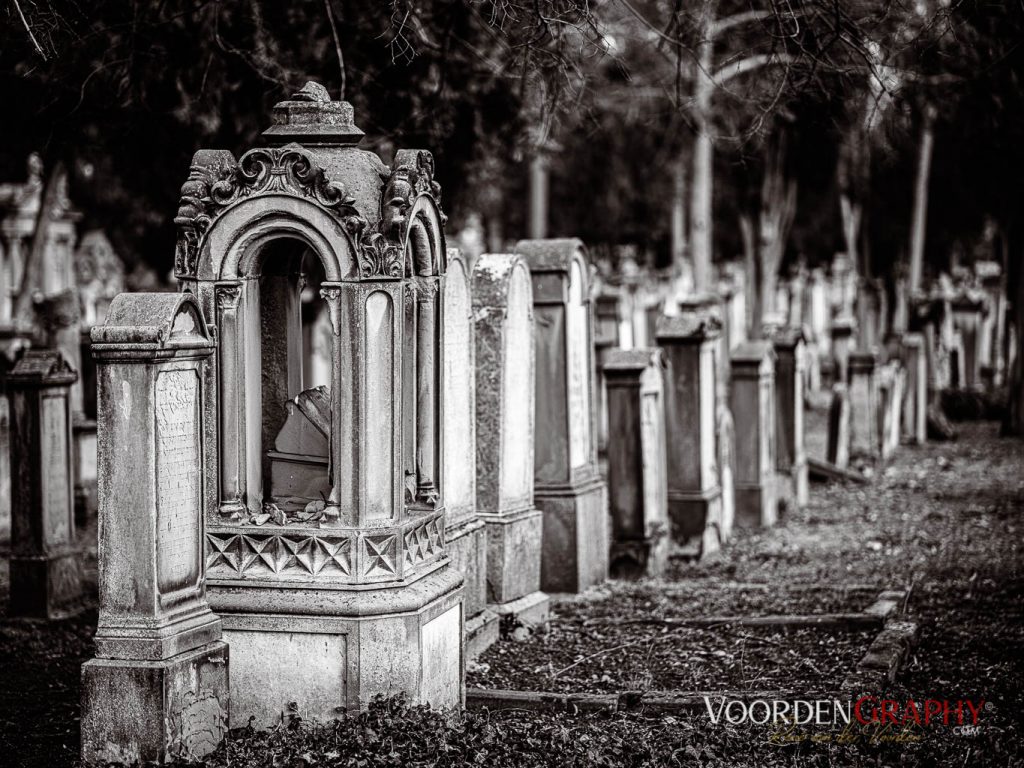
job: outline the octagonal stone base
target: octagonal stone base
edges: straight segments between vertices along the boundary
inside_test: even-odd
[[[82,697],[81,746],[83,762],[100,764],[115,763],[130,765],[198,760],[216,749],[226,734],[228,726],[228,667],[229,651],[225,642],[214,642],[161,661],[92,659],[82,666]]]
[[[749,529],[773,526],[777,520],[777,495],[774,478],[760,485],[737,485],[735,492],[735,500],[736,526]]]
[[[256,728],[268,728],[294,717],[323,721],[363,708],[377,695],[388,697],[404,692],[412,702],[450,708],[464,701],[464,668],[462,575],[445,560],[440,567],[409,584],[302,588],[297,585],[211,585],[207,593],[210,604],[223,620],[223,635],[232,650],[231,691],[231,727],[243,727],[251,721]]]

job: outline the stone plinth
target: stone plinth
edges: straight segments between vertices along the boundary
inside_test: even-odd
[[[924,337],[918,333],[907,333],[902,335],[900,342],[900,354],[906,374],[906,384],[903,404],[902,435],[913,444],[922,444],[926,441],[927,409],[927,370]]]
[[[534,501],[544,514],[543,532],[542,589],[551,592],[578,592],[607,579],[609,546],[606,488],[598,469],[596,445],[595,379],[587,262],[582,242],[575,239],[556,240],[530,240],[518,242],[515,252],[524,258],[531,272],[536,359],[535,382],[536,426],[534,438]]]
[[[445,405],[444,295],[447,251],[433,156],[425,150],[398,150],[390,168],[374,153],[360,148],[351,105],[331,100],[325,88],[312,82],[274,109],[274,125],[262,135],[265,141],[239,158],[220,150],[199,150],[181,191],[174,273],[182,289],[193,293],[217,329],[216,362],[202,384],[217,393],[203,413],[203,435],[218,446],[202,472],[212,480],[205,499],[208,600],[223,622],[232,657],[232,724],[268,727],[294,717],[326,720],[366,706],[374,696],[404,693],[414,702],[453,707],[463,700],[463,575],[452,566],[446,548],[448,481],[444,457]],[[325,386],[303,389],[302,272],[318,274],[319,290],[312,297],[328,320],[322,342],[330,366]]]
[[[668,506],[673,538],[677,544],[697,548],[700,554],[708,554],[718,549],[722,530],[722,492],[717,463],[716,426],[716,357],[720,336],[720,327],[717,317],[711,313],[690,313],[664,319],[658,325],[657,340],[664,353],[666,364],[665,408],[668,455]]]
[[[784,328],[775,333],[773,337],[774,350],[776,355],[775,370],[776,417],[776,461],[780,479],[780,501],[802,508],[808,503],[809,496],[807,463],[804,442],[804,374],[806,351],[802,329]]]
[[[871,457],[878,456],[880,451],[878,354],[876,350],[859,350],[850,356],[848,389],[850,402],[850,446],[851,454]]]
[[[443,296],[444,398],[446,403],[443,443],[447,490],[446,504],[448,513],[446,535],[448,553],[453,566],[465,576],[464,593],[467,637],[469,641],[468,657],[472,657],[486,649],[498,635],[497,614],[487,609],[487,538],[484,520],[477,515],[476,460],[475,355],[469,266],[456,249],[449,249]]]
[[[523,259],[507,254],[484,254],[475,263],[472,283],[476,360],[476,432],[477,508],[487,527],[487,569],[488,599],[495,613],[514,616],[511,623],[534,624],[547,621],[549,600],[541,590],[542,514],[534,505],[534,349],[532,292],[529,271]]]
[[[667,563],[669,539],[667,507],[667,475],[663,387],[664,373],[660,350],[640,349],[636,350],[611,350],[604,367],[608,390],[609,426],[608,462],[608,491],[612,523],[611,574],[616,577],[661,576]]]
[[[737,526],[749,528],[773,526],[777,518],[775,438],[774,352],[769,341],[751,341],[741,345],[732,353],[731,408],[735,424],[736,443],[735,464],[735,513]]]
[[[221,640],[221,620],[212,613],[206,599],[203,505],[207,483],[202,472],[206,455],[214,448],[203,434],[201,417],[208,394],[202,381],[215,347],[198,306],[189,294],[122,294],[113,300],[106,323],[92,329],[98,378],[99,454],[99,529],[98,564],[100,605],[95,658],[82,666],[82,756],[86,761],[135,763],[199,759],[217,747],[228,728],[228,648]]]
[[[845,384],[838,383],[833,385],[832,392],[832,397],[829,410],[826,456],[827,461],[839,468],[845,468],[849,465],[850,451],[850,408],[847,388]]]
[[[80,572],[81,553],[76,549],[72,486],[73,480],[70,389],[78,376],[59,351],[27,350],[7,374],[7,393],[9,397],[11,533],[10,589],[9,615],[18,617],[59,618],[80,608],[81,589]]]

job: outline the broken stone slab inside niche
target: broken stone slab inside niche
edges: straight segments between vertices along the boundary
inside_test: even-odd
[[[270,465],[270,501],[264,504],[263,515],[288,518],[290,522],[315,522],[322,516],[323,506],[331,490],[329,471],[329,456],[331,413],[330,393],[326,386],[321,385],[303,391],[285,404],[286,414],[284,423],[275,440],[273,449],[266,452]]]

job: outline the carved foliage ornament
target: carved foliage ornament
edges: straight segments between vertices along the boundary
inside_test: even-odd
[[[236,163],[228,152],[202,151],[195,156],[188,179],[182,187],[179,209],[174,221],[178,228],[175,268],[178,277],[195,276],[200,241],[216,217],[241,200],[259,195],[276,193],[293,195],[311,200],[339,219],[356,246],[360,276],[399,278],[403,275],[403,245],[408,229],[407,215],[417,195],[426,194],[439,201],[440,187],[433,179],[433,159],[429,152],[418,150],[402,150],[396,154],[395,167],[388,178],[382,198],[380,226],[372,228],[355,206],[355,200],[347,194],[343,184],[329,180],[323,168],[317,165],[308,151],[294,143],[278,148],[257,148],[248,152]]]

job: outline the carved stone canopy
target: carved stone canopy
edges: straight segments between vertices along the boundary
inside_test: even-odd
[[[8,382],[25,386],[48,387],[52,386],[69,385],[75,382],[78,377],[77,373],[71,366],[59,350],[27,350],[18,361],[7,375]]]

